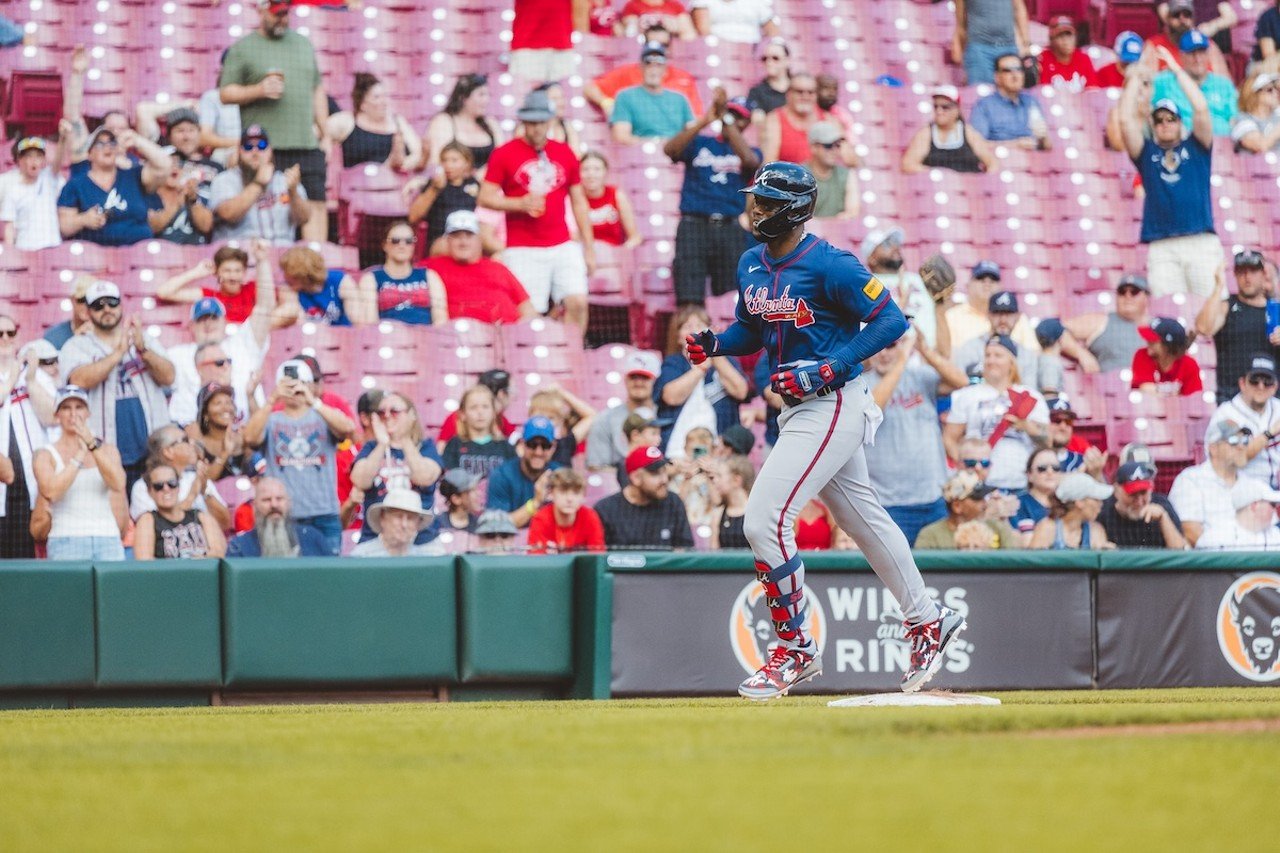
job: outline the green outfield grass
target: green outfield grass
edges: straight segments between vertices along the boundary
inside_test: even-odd
[[[681,700],[336,706],[0,713],[0,849],[4,851],[209,850],[887,850],[1259,850],[1276,848],[1280,729],[1248,731],[1246,724],[1180,732],[1177,725],[1199,721],[1280,720],[1280,690],[1260,689],[997,694],[1006,704],[995,708],[829,709],[824,698],[792,698],[764,706],[729,700]],[[1117,726],[1166,726],[1159,730],[1098,731]]]

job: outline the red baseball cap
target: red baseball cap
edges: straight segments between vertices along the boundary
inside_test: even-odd
[[[625,462],[625,469],[628,476],[641,468],[656,472],[668,464],[668,460],[657,446],[649,446],[637,448],[629,453]]]
[[[1055,36],[1063,32],[1076,32],[1077,28],[1075,22],[1070,16],[1060,15],[1050,20],[1049,27],[1050,37]]]

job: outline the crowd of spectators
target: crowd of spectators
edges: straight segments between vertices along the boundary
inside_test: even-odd
[[[257,28],[228,46],[216,88],[197,101],[108,113],[90,132],[81,107],[90,53],[74,50],[56,139],[25,135],[12,143],[13,170],[0,177],[0,218],[5,246],[36,253],[72,240],[114,248],[151,240],[208,247],[208,258],[156,281],[155,299],[190,311],[183,338],[167,347],[145,332],[144,308],[103,277],[81,276],[71,283],[71,319],[48,329],[25,329],[0,310],[0,550],[4,557],[143,560],[203,556],[423,556],[465,551],[744,548],[743,517],[760,456],[769,450],[782,404],[754,359],[717,358],[692,366],[680,342],[714,323],[706,301],[737,288],[737,259],[753,239],[743,226],[742,189],[764,161],[804,162],[818,179],[817,219],[856,220],[866,214],[854,118],[839,103],[840,81],[800,61],[769,0],[634,0],[616,10],[593,2],[581,22],[517,1],[509,71],[529,84],[512,111],[492,101],[484,74],[465,74],[421,134],[392,108],[388,84],[369,72],[354,75],[347,110],[328,98],[313,45],[290,24],[290,3],[262,1]],[[1280,420],[1275,265],[1255,246],[1226,258],[1210,197],[1215,137],[1228,137],[1240,154],[1271,152],[1280,141],[1280,10],[1259,19],[1253,64],[1234,76],[1220,40],[1237,23],[1229,3],[1203,22],[1190,0],[1160,2],[1161,32],[1147,40],[1123,32],[1114,42],[1115,63],[1098,66],[1082,48],[1080,21],[1055,16],[1036,55],[1024,0],[957,0],[952,55],[970,85],[987,84],[973,101],[946,82],[928,88],[933,110],[900,157],[902,172],[995,170],[997,145],[1048,157],[1057,134],[1036,86],[1120,89],[1107,135],[1135,164],[1148,269],[1119,277],[1109,312],[1028,317],[1015,280],[993,259],[973,264],[955,298],[933,298],[904,255],[906,232],[881,217],[861,241],[859,256],[910,317],[912,330],[863,366],[885,421],[867,455],[872,483],[916,548],[1280,548]],[[457,408],[433,436],[410,387],[374,386],[353,403],[325,389],[322,366],[301,351],[268,359],[272,332],[303,322],[333,326],[516,323],[547,315],[582,337],[601,246],[634,251],[646,238],[626,188],[611,182],[608,157],[632,145],[682,174],[671,277],[675,305],[660,354],[637,349],[623,363],[621,397],[599,412],[565,386],[547,382],[513,411],[511,373],[492,369],[458,392]],[[1177,473],[1167,496],[1155,491],[1159,464],[1141,444],[1104,453],[1077,432],[1069,377],[1118,376],[1142,398],[1201,398],[1201,367],[1191,352],[1197,336],[1215,341],[1217,406],[1202,438],[1206,460]],[[382,165],[402,181],[403,216],[380,227],[376,263],[359,272],[330,268],[316,246],[332,236],[326,179],[330,166]],[[564,113],[573,28],[639,40],[637,59],[583,84],[615,147],[589,151]],[[745,93],[710,87],[677,64],[683,41],[707,36],[755,47],[763,76]],[[798,540],[811,548],[856,547],[815,501],[796,519]],[[1153,313],[1153,300],[1177,294],[1203,298],[1192,325]],[[252,499],[229,503],[227,483],[248,482]]]

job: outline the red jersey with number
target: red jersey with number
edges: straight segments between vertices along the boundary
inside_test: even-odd
[[[217,298],[223,305],[226,310],[226,320],[231,323],[244,323],[252,313],[256,302],[256,282],[250,281],[244,283],[239,293],[232,295],[215,288],[202,288],[202,296]]]
[[[542,216],[534,217],[521,211],[506,211],[507,247],[549,247],[561,245],[571,240],[566,215],[569,188],[579,184],[579,162],[568,144],[548,139],[542,152],[537,151],[522,137],[506,143],[495,150],[488,161],[485,180],[499,186],[507,198],[519,198],[532,194],[544,195],[547,201]]]
[[[519,306],[530,299],[526,291],[508,268],[498,262],[483,258],[473,264],[462,264],[447,256],[429,258],[425,266],[440,277],[445,289],[450,319],[470,318],[487,323],[514,323],[520,321]]]
[[[1191,356],[1183,355],[1173,362],[1168,371],[1162,371],[1154,359],[1144,348],[1135,353],[1131,367],[1132,375],[1131,387],[1136,389],[1146,383],[1155,383],[1159,394],[1170,396],[1186,396],[1201,392],[1203,388],[1198,363]]]
[[[626,237],[617,203],[617,187],[610,185],[605,187],[601,197],[592,199],[588,196],[588,203],[590,208],[589,217],[593,227],[595,240],[614,245],[621,245],[626,241]]]
[[[573,15],[572,10],[572,0],[515,0],[511,49],[544,49],[567,50],[572,47]]]
[[[556,522],[553,504],[547,504],[537,511],[530,520],[528,539],[529,552],[535,554],[551,552],[560,553],[583,551],[605,551],[604,529],[598,514],[591,508],[584,506],[579,509],[571,526],[563,527]]]

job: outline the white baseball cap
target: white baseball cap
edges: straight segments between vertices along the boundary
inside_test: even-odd
[[[651,378],[657,378],[662,364],[654,353],[643,351],[637,351],[627,358],[625,369],[625,375],[643,374]]]
[[[866,235],[861,244],[860,259],[865,263],[866,259],[880,246],[887,242],[892,241],[900,246],[905,240],[905,233],[901,228],[894,226],[888,226],[884,228],[873,230]]]
[[[277,383],[287,377],[285,372],[287,368],[296,368],[297,378],[300,381],[310,383],[316,381],[315,377],[310,367],[306,362],[299,359],[290,359],[281,364],[277,371],[276,376]]]
[[[117,285],[111,282],[103,280],[96,280],[86,289],[85,296],[85,302],[90,305],[99,299],[104,298],[120,298],[120,291]]]
[[[449,214],[446,220],[444,234],[449,234],[462,231],[478,234],[480,230],[478,217],[474,211],[466,210],[456,210]]]

